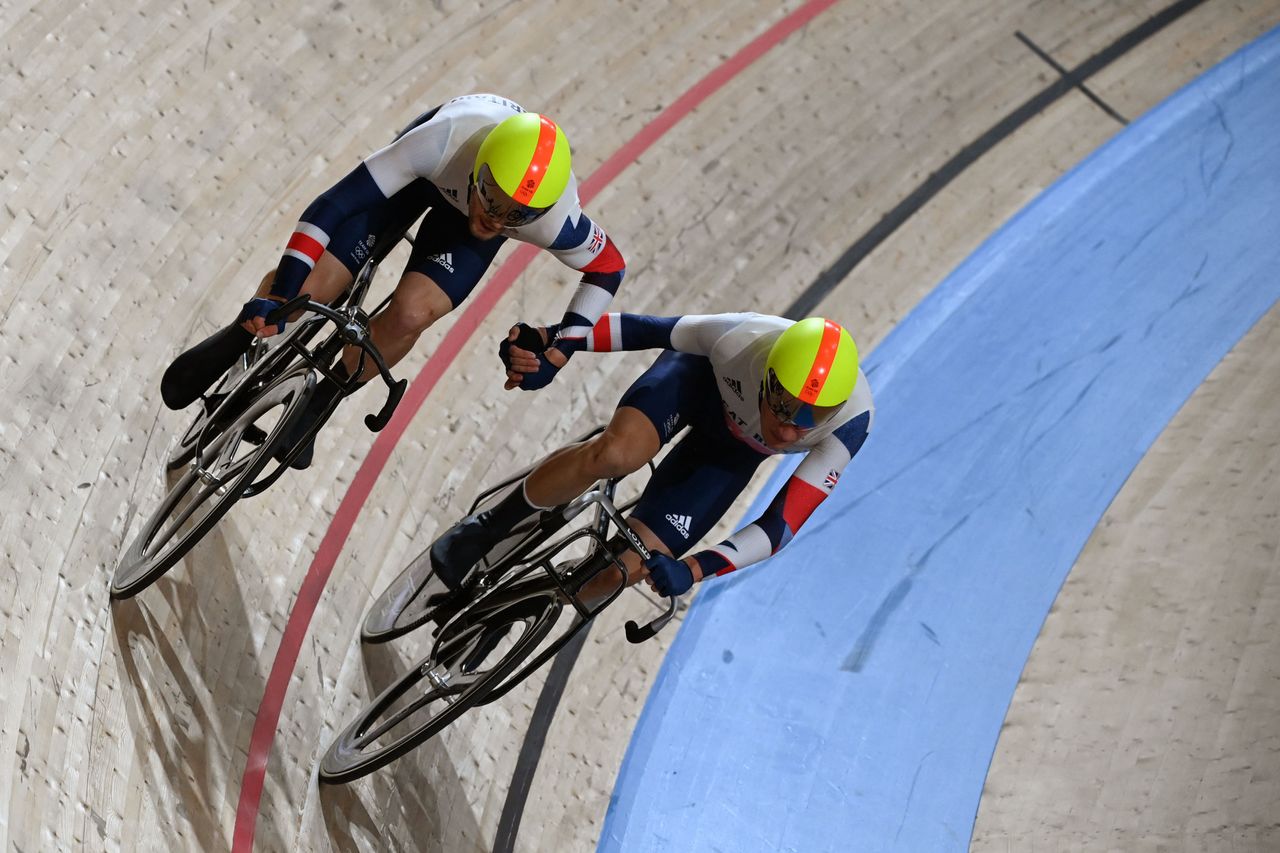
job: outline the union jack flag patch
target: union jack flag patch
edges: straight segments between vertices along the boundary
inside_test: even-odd
[[[824,486],[829,490],[834,489],[840,477],[840,472],[835,470],[830,470],[826,475],[824,479]]]
[[[603,248],[605,240],[605,236],[603,230],[598,226],[593,223],[593,227],[588,249],[593,256]]]

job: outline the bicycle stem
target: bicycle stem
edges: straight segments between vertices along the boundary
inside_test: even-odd
[[[276,324],[297,311],[308,310],[318,314],[335,323],[343,342],[356,347],[373,359],[381,377],[388,387],[388,398],[379,413],[366,415],[365,424],[372,432],[378,432],[386,426],[399,403],[407,387],[407,380],[395,380],[380,352],[372,341],[368,316],[356,306],[340,311],[313,300],[307,294],[301,294],[271,311],[265,319],[268,325]],[[310,352],[298,345],[294,348],[305,358],[319,369]]]

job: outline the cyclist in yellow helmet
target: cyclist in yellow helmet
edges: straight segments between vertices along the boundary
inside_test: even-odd
[[[698,581],[764,560],[787,543],[835,487],[844,469],[869,435],[873,417],[872,396],[851,335],[836,322],[819,317],[798,321],[752,313],[665,317],[610,313],[601,318],[583,342],[585,350],[610,351],[658,348],[665,350],[624,395],[605,431],[593,438],[551,454],[492,509],[462,519],[432,544],[431,559],[436,572],[456,597],[463,594],[471,568],[517,524],[539,511],[568,502],[602,478],[627,474],[645,465],[686,425],[690,432],[660,461],[629,520],[655,555],[642,566],[634,553],[628,566],[632,584],[644,577],[663,595],[682,594]],[[681,559],[717,522],[746,486],[761,461],[776,453],[804,453],[805,457],[762,515],[724,541]],[[512,378],[538,367],[533,359],[513,359]]]
[[[408,353],[422,332],[461,303],[475,287],[507,237],[540,246],[583,276],[552,338],[525,354],[537,361],[537,369],[521,374],[516,388],[537,389],[550,382],[610,303],[626,272],[623,257],[603,228],[581,210],[566,135],[554,121],[495,94],[458,96],[418,117],[389,145],[365,158],[354,170],[307,206],[275,270],[265,276],[234,322],[177,357],[160,383],[164,401],[171,408],[183,408],[201,397],[258,336],[271,336],[284,329],[284,322],[268,327],[264,318],[276,306],[303,292],[324,303],[339,296],[370,256],[382,257],[422,214],[411,255],[388,307],[372,321],[373,340],[390,365]],[[301,437],[338,392],[338,384],[325,378],[293,433]],[[357,367],[354,349],[344,356],[346,376]],[[306,468],[312,456],[308,447],[293,464]],[[505,362],[510,360],[511,341],[500,347]],[[362,378],[374,377],[371,365]]]

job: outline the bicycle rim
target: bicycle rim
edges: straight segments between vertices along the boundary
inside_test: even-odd
[[[362,641],[372,643],[383,643],[401,636],[429,621],[433,616],[435,608],[426,606],[426,589],[434,574],[429,558],[429,550],[424,550],[376,597],[362,625],[361,634]]]
[[[407,634],[437,617],[439,608],[427,603],[432,596],[445,590],[443,582],[432,583],[434,570],[430,562],[429,549],[424,549],[375,599],[362,625],[361,636],[363,642],[383,643]],[[481,561],[479,570],[486,580],[481,585],[491,587],[515,564],[535,546],[562,528],[565,522],[562,516],[553,513],[520,524]]]

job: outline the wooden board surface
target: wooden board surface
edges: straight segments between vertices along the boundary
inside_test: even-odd
[[[77,5],[55,1],[0,6],[0,100],[9,118],[0,124],[0,400],[0,543],[13,572],[0,591],[0,757],[0,837],[13,849],[208,850],[229,849],[250,731],[296,590],[371,440],[358,421],[373,400],[352,400],[319,439],[317,465],[236,509],[177,569],[134,602],[109,606],[106,581],[138,518],[161,494],[160,464],[182,419],[160,405],[157,378],[171,356],[232,318],[307,203],[422,109],[461,92],[495,90],[557,117],[571,135],[579,174],[586,176],[679,95],[799,3],[713,5],[337,3],[319,7],[233,3]],[[781,312],[862,234],[956,154],[1057,77],[1013,34],[1019,30],[1068,67],[1083,61],[1162,8],[1159,2],[973,3],[839,3],[759,60],[672,129],[588,206],[615,237],[630,264],[618,309],[667,314],[744,309]],[[540,679],[474,715],[397,765],[347,789],[318,790],[312,777],[319,751],[352,711],[412,655],[410,648],[362,650],[355,638],[369,598],[466,506],[479,486],[605,417],[644,359],[580,356],[548,392],[503,394],[492,344],[514,319],[558,317],[576,276],[542,258],[500,303],[407,429],[346,544],[309,630],[283,710],[257,822],[257,850],[489,849]],[[867,351],[948,271],[1025,202],[1121,127],[1078,91],[1060,99],[961,173],[832,290],[819,309],[848,322]],[[596,627],[554,723],[517,844],[520,850],[592,849],[622,753],[665,646],[620,643],[621,618],[646,611],[638,598]],[[1090,88],[1121,114],[1132,118],[1280,20],[1280,4],[1269,1],[1203,4],[1090,80]],[[1115,701],[1107,667],[1154,679],[1119,636],[1100,635],[1097,678],[1082,688],[1073,632],[1094,631],[1088,612],[1061,604],[1035,656],[1039,693],[1020,692],[1009,719],[1032,721],[1061,689],[1081,701]],[[1061,720],[1023,725],[1029,739],[1002,746],[989,786],[1005,800],[1039,772],[1029,759],[1054,744],[1100,744],[1090,729]],[[1159,598],[1193,630],[1251,648],[1226,613],[1270,589],[1261,582],[1220,586],[1221,608],[1192,607],[1207,591],[1170,583]],[[1200,476],[1199,489],[1166,489],[1170,525],[1208,494],[1244,495],[1224,465],[1186,474],[1171,430],[1145,462],[1155,483]],[[1223,437],[1248,435],[1238,466],[1260,472],[1274,452],[1256,428],[1263,410],[1195,398],[1182,415]],[[1084,556],[1108,568],[1167,546],[1124,494],[1105,528],[1135,551],[1093,549]],[[979,838],[1074,839],[1045,832],[1033,806],[1012,803],[1001,818],[984,806]],[[1117,765],[1101,768],[1112,809],[1139,808],[1146,802]],[[1182,708],[1218,731],[1236,706],[1188,694]],[[442,339],[448,320],[429,332],[399,371],[411,378]],[[1239,782],[1189,768],[1209,805]],[[1168,728],[1136,717],[1126,735],[1154,738]],[[1123,590],[1140,609],[1152,591],[1136,583]],[[1207,523],[1227,542],[1235,529],[1220,517]],[[1262,343],[1258,371],[1276,373]]]

